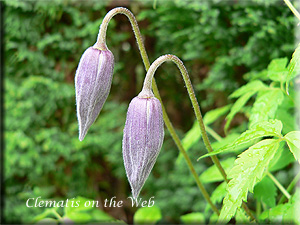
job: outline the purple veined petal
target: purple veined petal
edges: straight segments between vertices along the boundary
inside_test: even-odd
[[[98,116],[108,96],[111,86],[113,74],[114,62],[114,58],[112,53],[108,50],[101,50],[91,47],[84,52],[81,58],[76,72],[75,79],[76,98],[77,112],[77,116],[79,124],[79,139],[81,142],[84,138],[88,130]]]
[[[143,98],[135,97],[131,102],[128,109],[126,121],[124,129],[123,140],[123,159],[126,172],[132,191],[133,197],[137,198],[155,163],[163,143],[164,133],[162,110],[159,100],[154,97],[148,98]]]

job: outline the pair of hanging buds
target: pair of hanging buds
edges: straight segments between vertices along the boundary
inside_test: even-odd
[[[122,144],[124,164],[127,176],[132,190],[132,194],[135,199],[137,198],[156,161],[158,155],[162,146],[164,135],[164,126],[161,103],[158,99],[154,97],[151,87],[144,87],[140,94],[131,101],[128,108],[126,121],[123,134],[123,139]],[[97,43],[93,47],[89,47],[83,54],[81,58],[76,73],[75,80],[77,115],[79,126],[79,140],[82,141],[86,135],[89,129],[98,116],[107,98],[110,91],[113,76],[114,60],[113,54],[107,48],[105,44],[101,45]]]

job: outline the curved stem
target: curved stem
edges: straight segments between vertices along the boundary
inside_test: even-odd
[[[146,75],[144,82],[143,89],[140,95],[143,96],[143,94],[147,95],[151,90],[152,80],[154,80],[154,74],[158,67],[163,63],[167,61],[171,61],[176,64],[180,71],[186,86],[197,119],[201,132],[204,143],[208,151],[211,152],[213,151],[205,129],[205,127],[198,102],[195,95],[194,90],[187,71],[183,63],[177,56],[168,54],[169,55],[164,55],[156,59],[151,65]],[[228,184],[228,181],[226,173],[217,157],[215,156],[211,156],[212,160],[217,167],[221,173],[224,179]],[[256,220],[256,219],[247,206],[243,201],[242,207],[245,211],[250,217],[251,219]],[[182,151],[186,154],[184,150]]]
[[[126,8],[119,7],[114,9],[113,9],[107,13],[107,14],[104,18],[100,28],[96,44],[94,45],[101,46],[104,50],[106,47],[106,32],[108,24],[114,15],[119,14],[123,14],[127,16],[132,26],[137,43],[146,71],[150,68],[150,62],[144,46],[141,34],[136,20],[133,14]],[[154,94],[160,101],[161,103],[163,114],[163,118],[166,126],[179,150],[182,154],[195,180],[198,187],[207,201],[210,205],[215,213],[219,216],[219,211],[216,207],[212,202],[209,195],[204,186],[201,182],[188,155],[183,147],[181,142],[167,114],[158,90],[155,80],[153,78],[152,86]]]
[[[173,55],[164,55],[155,60],[150,67],[148,71],[145,79],[143,88],[142,92],[147,92],[151,89],[152,81],[154,74],[156,70],[163,62],[167,61],[171,61],[175,63],[179,69],[182,75],[194,110],[201,132],[204,143],[208,151],[211,152],[213,151],[205,129],[205,127],[199,105],[195,95],[194,90],[187,71],[184,65],[180,59],[177,56]],[[216,165],[221,173],[225,181],[228,182],[227,176],[217,157],[214,155],[215,156],[211,156],[212,160]]]
[[[292,4],[289,0],[284,0],[284,1],[286,4],[297,18],[300,20],[300,14],[299,13]]]

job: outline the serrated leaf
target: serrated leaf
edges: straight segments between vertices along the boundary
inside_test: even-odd
[[[221,139],[216,142],[211,143],[212,149],[219,149],[234,142],[239,136],[239,133],[230,133],[229,135]]]
[[[288,69],[286,67],[288,60],[286,57],[284,58],[273,59],[269,65],[268,66],[268,76],[271,80],[276,81],[282,82],[285,81],[288,73]]]
[[[287,143],[290,150],[294,156],[294,157],[300,164],[300,131],[292,131],[285,135],[284,139],[285,139]]]
[[[258,95],[254,104],[252,108],[251,113],[249,120],[249,126],[251,126],[256,123],[269,120],[270,119],[274,119],[276,111],[278,107],[282,102],[284,98],[283,92],[278,89],[274,89],[276,90],[261,91]]]
[[[205,217],[203,213],[198,212],[194,212],[192,213],[191,213],[180,216],[180,220],[181,219],[183,223],[188,224],[194,224],[192,223],[200,224],[204,224],[205,222]]]
[[[254,80],[256,81],[252,81],[241,87],[232,93],[229,97],[232,98],[236,98],[241,96],[247,93],[255,91],[256,92],[262,89],[267,87],[264,83],[259,80]]]
[[[225,131],[227,131],[231,122],[234,117],[244,106],[247,102],[257,91],[249,91],[243,95],[236,101],[232,107],[230,112],[227,116],[226,118]]]
[[[277,189],[274,183],[270,178],[266,176],[260,182],[255,185],[254,190],[254,198],[265,203],[265,204],[271,208],[275,206],[276,205],[276,201]]]
[[[235,151],[239,146],[244,145],[255,140],[259,138],[266,137],[270,136],[281,137],[282,125],[281,121],[277,120],[270,120],[268,121],[262,121],[264,122],[254,124],[250,129],[242,133],[238,138],[228,145],[225,146],[210,153],[208,153],[200,157],[198,160],[209,156],[218,154],[223,153],[227,153],[233,151]]]
[[[242,202],[247,200],[248,191],[252,192],[255,184],[262,179],[264,172],[268,166],[270,161],[274,156],[279,145],[278,140],[270,139],[266,139],[254,145],[244,152],[238,156],[235,162],[234,166],[229,173],[228,176],[233,178],[229,182],[227,186],[227,193],[223,201],[223,204],[218,222],[227,223],[235,214],[237,209],[241,206]]]
[[[289,64],[288,67],[288,74],[286,78],[286,92],[289,93],[288,89],[289,87],[289,81],[295,77],[295,76],[299,74],[300,70],[299,64],[300,56],[300,43],[299,43],[293,54]]]
[[[215,164],[214,164],[203,172],[200,176],[200,180],[204,183],[209,183],[214,182],[223,181],[224,179],[222,175],[218,169]],[[229,158],[220,162],[226,173],[231,169],[234,163],[235,159],[236,158],[230,157],[232,158]]]
[[[236,215],[235,219],[236,219],[237,224],[246,224],[250,222],[250,217],[245,214],[244,210],[241,209],[237,209]]]
[[[149,207],[143,207],[138,209],[134,215],[133,221],[134,219],[134,224],[154,224],[159,221],[162,217],[160,208],[154,205],[155,206]]]

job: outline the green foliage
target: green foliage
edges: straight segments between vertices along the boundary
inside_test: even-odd
[[[298,131],[293,131],[295,132],[291,132],[285,135],[285,137],[284,137],[290,150],[293,154],[296,160],[300,163],[300,132]]]
[[[223,179],[222,175],[218,169],[216,165],[212,165],[212,166],[205,170],[200,176],[200,180],[204,183],[209,183],[214,182],[223,181]],[[235,158],[228,158],[225,160],[221,161],[221,164],[225,171],[227,174],[232,167],[234,163]]]
[[[299,215],[299,204],[300,196],[299,194],[300,192],[298,187],[297,189],[294,196],[290,199],[288,203],[282,204],[280,204],[274,207],[269,210],[262,213],[259,218],[260,220],[264,221],[266,220],[279,223],[292,223],[299,224],[300,220]]]
[[[194,223],[201,224],[205,223],[205,215],[204,217],[203,213],[195,212],[196,213],[191,213],[184,215],[180,217],[183,223],[188,224],[192,224]]]
[[[194,223],[217,222],[217,214],[210,214],[210,209],[197,187],[169,134],[166,132],[163,148],[156,164],[140,195],[144,198],[155,196],[155,207],[134,209],[126,201],[123,208],[115,209],[111,208],[104,212],[95,208],[26,208],[26,199],[40,197],[44,199],[62,200],[82,196],[75,199],[104,199],[113,197],[123,198],[131,194],[122,163],[121,148],[122,134],[128,102],[140,91],[145,73],[129,23],[123,16],[116,16],[108,26],[107,43],[116,60],[113,83],[111,93],[99,117],[90,130],[84,142],[79,142],[75,108],[74,77],[78,62],[85,49],[94,44],[103,16],[115,5],[109,1],[83,2],[57,0],[50,3],[42,1],[5,1],[4,21],[5,29],[5,142],[4,166],[5,196],[4,217],[7,223],[29,223],[33,219],[38,222],[61,223],[71,220],[75,222],[119,222],[115,218],[124,220],[128,223],[136,222],[163,223]],[[283,186],[287,187],[294,176],[292,162],[299,161],[299,137],[294,124],[295,92],[291,87],[295,86],[292,80],[299,72],[299,45],[295,51],[290,62],[286,65],[294,49],[294,17],[287,7],[272,1],[255,1],[248,3],[223,4],[218,1],[203,1],[191,0],[187,3],[182,1],[156,1],[156,9],[144,2],[131,2],[127,7],[137,15],[151,61],[162,54],[171,53],[183,59],[189,73],[204,115],[204,122],[210,132],[212,146],[231,179],[227,188],[215,166],[205,159],[197,163],[195,159],[200,155],[206,154],[198,125],[194,120],[192,109],[176,67],[172,65],[164,65],[155,77],[162,95],[166,102],[167,110],[200,177],[218,208],[224,197],[222,215],[228,211],[227,221],[235,213],[237,222],[246,223],[250,220],[239,206],[248,198],[250,210],[255,211],[254,201],[261,203],[263,212],[259,216],[260,222],[295,221],[293,211],[296,207],[297,194],[290,192],[292,197],[287,203],[275,205],[279,192],[264,172],[273,172]],[[241,197],[233,202],[229,201],[233,195]],[[248,157],[255,151],[259,151],[259,155]],[[248,195],[248,190],[253,191],[254,195]],[[239,153],[241,157],[232,162]],[[282,89],[286,82],[286,90]]]
[[[275,120],[272,120],[268,121],[263,121],[254,125],[248,130],[242,133],[239,137],[229,144],[222,147],[217,150],[216,150],[211,153],[206,154],[200,157],[199,159],[209,156],[218,154],[222,153],[226,153],[226,152],[235,150],[238,147],[242,145],[243,147],[250,142],[250,143],[259,138],[271,136],[277,137],[281,138],[282,125],[281,121]]]
[[[58,207],[54,208],[46,209],[42,214],[38,215],[33,218],[33,222],[38,223],[50,222],[55,224],[64,223],[85,223],[102,222],[108,223],[112,222],[114,223],[118,222],[110,216],[101,210],[97,209],[97,204],[94,200],[81,197],[77,197],[72,199],[68,206],[64,206],[64,213],[61,217],[58,212]],[[52,215],[56,219],[51,218]],[[78,204],[77,206],[76,201]],[[72,204],[73,201],[73,206]]]
[[[286,78],[286,92],[289,93],[288,89],[289,87],[289,81],[295,77],[295,76],[299,74],[299,69],[300,69],[299,65],[300,55],[300,42],[297,47],[292,56],[292,58],[288,66],[288,74]]]
[[[139,208],[136,212],[134,216],[134,223],[137,224],[142,224],[146,223],[147,224],[156,224],[162,217],[160,209],[156,206],[151,206],[153,207],[147,207]]]
[[[254,188],[254,198],[258,200],[257,201],[265,203],[267,206],[271,208],[275,206],[276,204],[276,194],[277,190],[275,185],[272,180],[268,177],[264,177],[261,181],[262,182],[257,183]]]
[[[195,121],[192,127],[186,134],[182,141],[183,148],[187,151],[201,138],[201,133],[198,122],[196,121]],[[205,125],[207,126],[214,122],[219,118],[222,116],[230,109],[231,105],[229,105],[216,109],[212,110],[206,113],[203,119]],[[177,163],[182,160],[182,154],[179,154],[177,161]]]
[[[228,176],[232,178],[229,182],[227,188],[227,193],[224,199],[222,209],[218,221],[223,222],[228,222],[232,216],[236,213],[237,208],[241,207],[242,201],[247,200],[248,191],[253,192],[254,185],[261,180],[263,176],[266,169],[267,169],[271,159],[273,158],[279,146],[278,140],[270,139],[266,139],[254,145],[240,155],[236,161],[234,166],[229,173]]]

